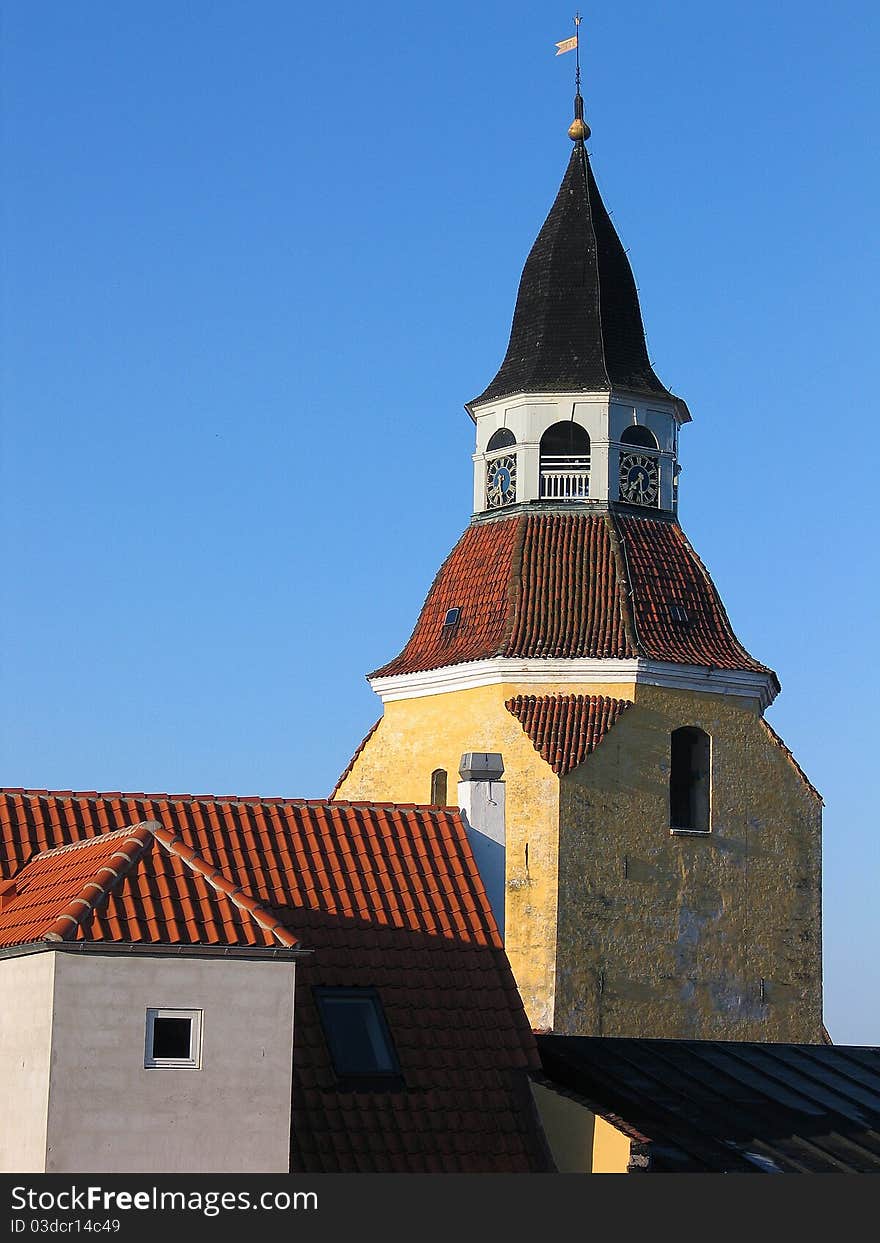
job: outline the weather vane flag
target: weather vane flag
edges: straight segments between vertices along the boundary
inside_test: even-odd
[[[574,16],[575,30],[575,34],[571,37],[555,44],[557,50],[556,55],[560,55],[569,51],[578,49],[578,29],[581,19],[579,13]]]

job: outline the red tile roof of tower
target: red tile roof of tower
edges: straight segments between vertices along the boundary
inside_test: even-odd
[[[778,688],[775,673],[751,657],[737,639],[712,580],[676,522],[668,518],[586,513],[534,513],[471,523],[445,562],[432,585],[413,632],[400,655],[370,675],[384,677],[420,672],[493,657],[620,660],[638,657],[701,667],[766,673]],[[451,608],[461,608],[459,623],[453,627],[443,625]]]

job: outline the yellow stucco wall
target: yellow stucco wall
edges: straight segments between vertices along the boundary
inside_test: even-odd
[[[631,1142],[630,1138],[600,1116],[596,1116],[593,1140],[591,1173],[623,1174],[627,1173],[630,1158]]]
[[[465,751],[498,751],[504,757],[507,818],[506,949],[531,1022],[536,1028],[576,1034],[808,1041],[821,1040],[820,808],[784,752],[767,736],[755,701],[638,685],[524,685],[509,683],[392,702],[336,796],[343,799],[429,803],[432,770],[447,769],[449,802],[455,804],[460,756]],[[596,693],[635,701],[591,757],[560,782],[503,703],[518,694]],[[712,834],[696,838],[670,836],[668,816],[669,733],[683,724],[702,726],[712,737]]]
[[[822,1022],[820,876],[821,808],[786,755],[768,736],[757,712],[730,698],[638,686],[635,703],[591,757],[561,782],[557,973],[554,1018],[556,1030],[622,1036],[819,1042]],[[671,835],[668,816],[669,733],[681,725],[698,725],[712,737],[712,831],[706,836]]]
[[[579,1100],[536,1082],[531,1082],[531,1090],[557,1171],[570,1174],[599,1173],[624,1174],[628,1172],[631,1142],[626,1135],[600,1116],[595,1114]]]
[[[336,795],[339,799],[429,803],[432,771],[440,767],[448,771],[448,800],[455,806],[460,758],[464,752],[501,752],[505,765],[507,847],[506,935],[504,944],[530,1020],[535,1028],[552,1029],[556,970],[559,796],[559,780],[535,750],[518,721],[504,706],[505,700],[518,694],[536,694],[535,687],[510,683],[387,703],[383,718]],[[546,685],[539,693],[609,694],[632,699],[633,687]]]

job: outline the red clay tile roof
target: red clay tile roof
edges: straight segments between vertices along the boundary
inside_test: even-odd
[[[469,526],[435,578],[413,634],[401,655],[371,676],[380,676],[436,668],[504,653],[511,607],[510,584],[517,581],[524,519],[514,518],[506,521],[475,524]],[[460,622],[455,627],[445,627],[444,622],[448,609],[461,609]]]
[[[750,656],[735,637],[722,602],[707,572],[677,523],[641,517],[618,515],[616,519],[632,589],[632,605],[638,648],[649,659],[728,669],[771,672]],[[684,606],[688,620],[680,623],[672,619],[670,604]]]
[[[338,790],[351,773],[358,758],[375,731],[381,723],[382,717],[380,717],[370,728],[362,740],[357,747],[345,769],[338,779],[329,797],[330,800],[334,799]]]
[[[107,941],[164,944],[295,946],[298,940],[242,888],[229,881],[179,839],[158,824],[146,822],[34,855],[5,885],[0,902],[0,947],[45,940]]]
[[[662,661],[728,669],[770,672],[746,652],[734,635],[717,591],[677,523],[666,518],[579,513],[539,513],[471,523],[435,578],[410,639],[399,656],[370,675],[380,677],[411,673],[492,657],[621,659],[639,656]],[[457,627],[443,626],[448,609],[462,610]],[[674,621],[670,605],[687,609],[686,621]]]
[[[520,695],[505,701],[505,706],[519,721],[538,752],[558,775],[565,775],[582,763],[596,748],[626,709],[631,706],[630,702],[603,696],[573,695],[527,696]]]
[[[621,607],[615,560],[608,524],[602,515],[546,515],[524,518],[518,591],[509,640],[503,655],[521,657],[627,657],[635,654],[628,640]]]
[[[529,1097],[525,1073],[538,1067],[535,1045],[458,811],[434,808],[250,798],[86,793],[0,790],[0,873],[11,876],[34,854],[153,819],[204,863],[240,886],[314,953],[297,968],[291,1169],[306,1172],[380,1171],[527,1172],[552,1168]],[[189,941],[221,935],[208,918],[218,891],[183,855],[163,848],[158,834],[150,855],[150,884],[127,887],[126,877],[84,928],[84,935],[161,941],[185,934]],[[403,1091],[342,1091],[334,1074],[311,989],[316,985],[377,988],[407,1086]],[[226,916],[265,936],[264,931],[230,901]]]

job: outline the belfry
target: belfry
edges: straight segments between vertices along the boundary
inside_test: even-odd
[[[649,361],[634,274],[595,183],[586,144],[590,134],[579,89],[569,134],[573,147],[560,188],[523,268],[507,351],[494,380],[465,406],[475,425],[474,504],[468,527],[435,577],[411,636],[399,654],[368,677],[384,709],[337,785],[334,798],[462,805],[517,982],[533,1027],[567,1034],[805,1042],[822,1039],[821,899],[821,798],[762,714],[781,688],[773,671],[750,655],[737,638],[712,580],[678,522],[679,430],[692,418],[685,403],[662,384]]]

